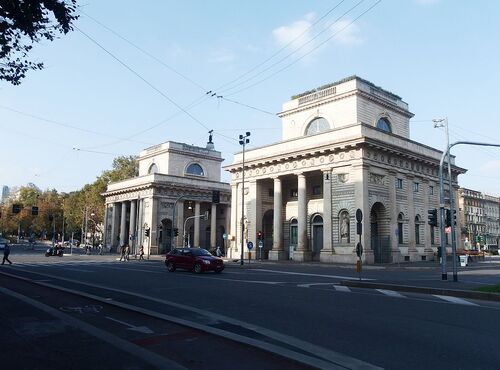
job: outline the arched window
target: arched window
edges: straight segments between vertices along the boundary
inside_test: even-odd
[[[404,243],[403,232],[403,215],[401,212],[398,216],[397,222],[398,226],[398,242],[399,244],[403,244]]]
[[[193,163],[189,165],[186,170],[185,173],[189,175],[201,176],[205,176],[203,169],[200,165],[196,163]]]
[[[391,125],[388,119],[384,117],[381,117],[377,122],[376,126],[377,128],[390,133],[391,131],[392,133],[391,126]]]
[[[416,244],[420,244],[420,217],[418,214],[415,218],[415,240]]]
[[[151,164],[148,170],[148,174],[153,174],[158,172],[158,168],[156,164],[154,163],[152,164]]]
[[[320,133],[326,131],[330,129],[330,126],[328,122],[325,118],[321,117],[312,120],[307,127],[306,131],[306,135],[311,135]]]

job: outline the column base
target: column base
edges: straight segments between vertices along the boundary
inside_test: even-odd
[[[424,250],[424,255],[426,256],[426,260],[429,261],[434,261],[436,258],[436,256],[433,249],[431,248],[426,247]]]
[[[404,262],[403,256],[399,248],[395,248],[397,249],[391,249],[390,255],[391,261],[389,262],[394,263],[399,263]]]
[[[421,259],[416,248],[411,248],[413,249],[409,249],[408,252],[410,258],[410,262],[414,262],[422,260]]]
[[[320,253],[320,262],[330,263],[335,262],[335,252],[332,250],[321,250]]]
[[[293,254],[293,259],[294,261],[303,262],[307,262],[312,260],[312,252],[310,251],[294,251]]]
[[[269,253],[268,258],[270,261],[287,260],[288,258],[288,254],[283,250],[270,250]]]

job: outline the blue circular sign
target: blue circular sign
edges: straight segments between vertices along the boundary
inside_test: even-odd
[[[227,239],[227,235],[225,232],[223,235],[223,239],[226,240]]]
[[[247,244],[247,247],[250,251],[253,247],[253,244],[250,240]]]

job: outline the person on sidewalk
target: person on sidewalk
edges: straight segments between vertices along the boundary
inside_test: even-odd
[[[217,246],[216,252],[216,256],[219,257],[223,256],[222,255],[222,253],[220,247],[221,246]]]
[[[125,261],[129,261],[130,251],[130,247],[128,243],[125,246]]]
[[[8,257],[9,257],[10,251],[10,247],[8,243],[6,243],[5,246],[4,250],[4,254],[2,264],[3,266],[5,262],[6,261],[10,263],[8,264],[12,264]]]
[[[121,261],[125,259],[125,244],[122,244],[120,247],[120,257],[119,261]]]
[[[144,260],[144,246],[142,245],[140,246],[139,255],[139,260]]]

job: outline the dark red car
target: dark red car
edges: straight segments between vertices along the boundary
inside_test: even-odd
[[[201,248],[175,248],[166,255],[165,263],[169,272],[173,272],[178,268],[192,270],[197,273],[201,273],[205,271],[214,271],[218,273],[222,272],[224,268],[224,263],[222,259],[213,255],[205,249]]]

